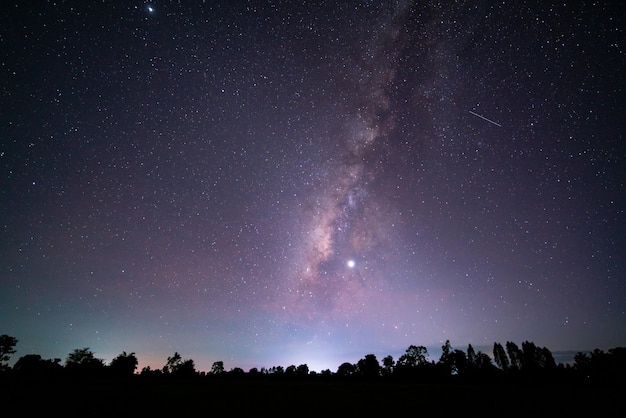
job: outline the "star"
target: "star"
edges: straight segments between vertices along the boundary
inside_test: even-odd
[[[3,43],[3,63],[12,82],[4,83],[0,131],[11,140],[0,143],[1,196],[0,301],[3,330],[20,341],[12,361],[31,350],[44,357],[63,358],[81,343],[109,362],[123,350],[136,351],[141,367],[161,368],[175,348],[205,370],[216,360],[230,359],[226,367],[252,368],[306,364],[317,371],[372,353],[399,358],[412,343],[439,350],[446,338],[460,348],[470,343],[488,353],[496,342],[532,338],[553,350],[576,351],[625,345],[623,268],[626,264],[623,187],[625,155],[619,133],[626,129],[623,109],[620,9],[616,1],[585,7],[483,3],[469,9],[447,1],[439,7],[425,7],[419,2],[333,2],[322,8],[309,2],[255,2],[253,9],[245,2],[163,2],[142,0],[91,14],[85,1],[75,8],[43,8],[34,14],[21,7],[5,8],[7,31],[29,41]],[[39,25],[39,20],[77,21],[86,27],[110,28],[93,37],[68,37],[64,25]],[[50,85],[50,68],[66,68]]]

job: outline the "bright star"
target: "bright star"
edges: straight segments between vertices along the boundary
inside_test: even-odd
[[[347,265],[350,268],[354,268],[355,266],[355,261],[353,260],[348,260]]]
[[[152,13],[154,12],[154,8],[150,5],[148,5],[147,8],[148,12]]]

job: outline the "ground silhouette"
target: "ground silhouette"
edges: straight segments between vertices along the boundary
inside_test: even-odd
[[[576,355],[573,364],[556,364],[549,350],[526,341],[519,348],[514,342],[494,343],[493,358],[468,346],[466,351],[454,349],[447,340],[438,361],[428,361],[428,351],[422,346],[410,346],[396,362],[390,355],[380,361],[371,353],[354,364],[344,363],[335,371],[310,372],[306,364],[247,371],[237,368],[226,371],[221,361],[215,362],[209,373],[196,371],[193,360],[184,358],[178,353],[168,357],[162,369],[136,371],[138,362],[135,353],[123,352],[107,365],[87,348],[76,349],[68,355],[64,363],[59,359],[47,360],[38,355],[30,354],[20,357],[12,368],[5,364],[14,352],[17,339],[4,335],[0,337],[0,356],[3,362],[0,374],[0,392],[4,400],[4,408],[19,416],[54,415],[90,417],[104,417],[134,414],[142,416],[199,416],[229,414],[268,414],[274,416],[323,416],[381,414],[392,416],[403,414],[441,417],[479,414],[484,417],[588,416],[611,415],[620,408],[625,388],[626,348],[618,347],[605,352],[599,349]]]

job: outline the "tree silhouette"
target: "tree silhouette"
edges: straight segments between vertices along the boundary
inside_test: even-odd
[[[426,347],[422,346],[411,345],[406,349],[405,354],[401,355],[396,363],[394,371],[394,375],[403,377],[404,378],[415,376],[420,373],[427,371],[429,364],[427,360],[428,353]]]
[[[332,373],[330,369],[323,369],[320,373],[321,376],[327,377],[332,376]]]
[[[509,359],[504,348],[501,343],[495,342],[493,349],[494,360],[496,364],[500,369],[505,371],[510,368],[510,364]]]
[[[522,344],[523,367],[526,371],[535,371],[543,369],[552,369],[556,367],[556,363],[550,351],[546,347],[540,348],[533,343],[525,340]]]
[[[94,353],[87,347],[80,349],[76,349],[69,353],[66,359],[66,366],[83,365],[91,364],[95,362],[101,362],[101,359],[96,359]]]
[[[302,364],[298,366],[296,370],[296,375],[300,377],[307,376],[309,373],[309,368],[307,364]]]
[[[574,357],[574,368],[579,371],[584,371],[588,370],[591,364],[591,357],[586,354],[582,352],[578,352]]]
[[[224,365],[223,361],[217,361],[213,363],[210,373],[214,375],[220,375],[224,373]]]
[[[470,368],[475,366],[477,361],[477,357],[475,351],[471,343],[468,345],[467,354],[467,361],[468,365]]]
[[[480,351],[479,351],[476,355],[474,362],[474,366],[477,370],[484,371],[489,371],[493,370],[494,366],[490,357],[486,354]]]
[[[233,367],[228,373],[233,376],[241,376],[245,375],[245,371],[242,368],[238,367]]]
[[[389,376],[393,374],[394,373],[395,363],[393,357],[390,355],[387,356],[382,359],[383,366],[381,371],[384,376]]]
[[[405,354],[402,355],[398,360],[396,367],[400,367],[405,368],[415,367],[423,365],[427,363],[427,359],[428,353],[426,347],[420,346],[410,345],[406,350]]]
[[[521,370],[523,366],[523,354],[522,352],[515,343],[511,341],[506,341],[506,349],[510,363],[510,367],[515,370]]]
[[[167,361],[162,370],[164,374],[169,374],[173,373],[176,369],[178,367],[182,364],[182,359],[181,355],[177,352],[175,352],[172,356],[167,358]]]
[[[166,365],[162,369],[164,374],[169,374],[178,377],[193,377],[196,373],[194,361],[190,359],[184,361],[181,356],[178,352],[175,352],[173,356],[168,357]]]
[[[452,354],[452,348],[449,340],[446,340],[445,344],[441,347],[442,353],[439,360],[437,364],[442,370],[445,376],[447,376],[453,373],[453,366],[454,360]]]
[[[285,370],[285,374],[286,376],[290,376],[292,377],[296,375],[296,371],[297,369],[295,365],[289,365]]]
[[[48,377],[58,375],[63,369],[60,363],[62,359],[44,360],[39,354],[28,354],[19,358],[13,367],[13,370],[18,374],[22,376],[29,376]]]
[[[348,362],[344,362],[339,366],[337,370],[336,375],[342,377],[347,377],[352,376],[355,374],[356,370],[356,366]]]
[[[138,360],[134,352],[129,354],[124,351],[110,362],[109,369],[114,376],[124,377],[122,376],[131,376],[134,374],[138,364]]]
[[[0,336],[0,371],[8,369],[8,365],[6,364],[9,360],[12,354],[14,354],[16,351],[14,347],[17,345],[18,340],[14,337],[4,334]]]
[[[618,347],[607,350],[608,352],[599,349],[595,349],[589,353],[578,352],[574,358],[574,370],[582,377],[592,382],[604,382],[613,384],[626,385],[626,347]]]
[[[543,347],[541,350],[542,361],[544,362],[544,367],[550,369],[556,368],[557,366],[556,362],[553,356],[551,351],[546,347]]]
[[[281,366],[273,366],[268,370],[268,374],[273,375],[279,376],[280,375],[284,375],[285,371],[283,367]]]
[[[150,366],[147,366],[143,367],[140,373],[140,375],[144,377],[155,378],[163,375],[163,373],[162,369],[157,369],[153,370]]]
[[[357,362],[357,371],[360,376],[367,378],[372,378],[379,377],[381,368],[379,362],[374,354],[368,354],[362,359]]]
[[[104,371],[104,362],[102,359],[96,358],[93,352],[87,347],[79,349],[76,349],[71,352],[66,359],[65,363],[65,367],[69,372],[86,376],[94,376],[100,374]]]
[[[383,357],[382,367],[374,354],[367,354],[355,364],[343,362],[334,374],[328,369],[319,373],[310,371],[307,364],[291,365],[285,369],[281,366],[257,369],[252,367],[247,373],[237,366],[226,374],[223,361],[214,361],[210,373],[196,372],[193,360],[184,360],[178,352],[169,357],[163,369],[151,370],[149,366],[143,368],[140,375],[149,378],[166,376],[202,378],[224,374],[231,376],[249,377],[258,380],[283,376],[300,379],[327,379],[332,377],[373,378],[385,376],[381,381],[394,381],[388,377],[397,376],[403,379],[417,379],[421,382],[484,382],[486,378],[496,377],[498,382],[528,382],[532,379],[553,379],[560,376],[574,377],[591,382],[613,382],[626,383],[626,347],[617,347],[606,352],[596,349],[589,353],[580,352],[575,355],[573,366],[557,365],[549,349],[536,346],[533,342],[523,341],[520,350],[514,342],[506,341],[506,349],[497,341],[493,346],[493,360],[486,354],[475,350],[470,343],[466,351],[453,349],[448,339],[442,348],[442,354],[438,362],[429,362],[427,349],[423,346],[410,345],[395,364],[392,356]],[[16,362],[9,376],[55,376],[66,375],[63,371],[67,371],[67,376],[94,376],[117,377],[134,376],[138,362],[135,353],[123,352],[113,359],[107,367],[89,348],[74,349],[66,358],[64,369],[60,359],[44,360],[39,355],[29,354],[22,357]],[[16,338],[2,335],[0,351],[2,360],[6,362],[15,351]]]
[[[451,374],[456,375],[462,375],[466,373],[468,369],[468,362],[467,358],[466,353],[459,349],[454,349],[449,356],[449,369]]]

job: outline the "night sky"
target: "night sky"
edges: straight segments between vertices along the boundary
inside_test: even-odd
[[[312,371],[331,370],[369,355],[399,357],[410,344],[426,346],[433,361],[446,339],[457,349],[475,348],[491,355],[494,343],[531,341],[554,352],[613,348],[626,345],[626,87],[626,9],[621,2],[419,1],[216,1],[23,1],[3,4],[0,23],[0,332],[19,339],[12,361],[30,353],[64,360],[73,349],[87,347],[107,362],[123,351],[136,353],[141,367],[161,368],[174,351],[195,362],[197,370],[209,370],[214,361],[223,361],[226,370],[307,364]]]

